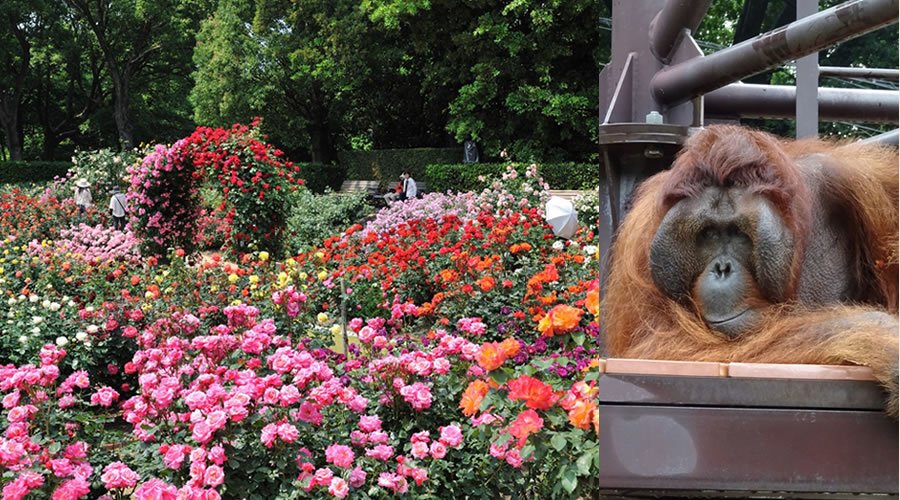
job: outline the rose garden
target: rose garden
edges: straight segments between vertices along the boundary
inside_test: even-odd
[[[304,185],[304,169],[290,162],[252,125],[226,129],[201,128],[173,144],[148,147],[137,155],[102,153],[80,156],[67,177],[34,188],[8,187],[2,193],[0,280],[3,333],[0,337],[0,393],[4,423],[0,443],[3,498],[378,498],[406,494],[417,498],[589,496],[596,489],[598,416],[597,411],[598,255],[594,234],[599,215],[596,199],[575,200],[581,226],[571,240],[557,238],[543,218],[548,192],[537,165],[509,163],[504,174],[483,180],[483,191],[430,194],[374,211],[356,194],[311,194]],[[98,184],[121,182],[127,186],[128,225],[123,232],[111,228],[101,203],[80,216],[70,195],[76,177]],[[345,207],[348,215],[324,220],[328,207]]]

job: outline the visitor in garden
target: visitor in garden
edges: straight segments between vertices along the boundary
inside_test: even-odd
[[[403,175],[401,174],[400,178],[400,182],[397,183],[393,189],[384,195],[384,198],[386,205],[390,206],[393,202],[399,199],[403,190]]]
[[[405,170],[400,177],[403,179],[403,191],[400,195],[399,199],[402,201],[416,198],[417,192],[417,186],[415,180],[411,176],[409,171]]]
[[[87,209],[92,205],[92,197],[90,189],[90,184],[86,179],[82,178],[75,182],[75,202],[79,210],[79,215],[83,215]]]
[[[127,202],[125,194],[120,192],[119,187],[113,187],[109,208],[114,228],[118,230],[124,230],[125,224],[125,217],[127,213]]]

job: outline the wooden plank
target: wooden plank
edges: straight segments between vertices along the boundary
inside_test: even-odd
[[[691,496],[696,492],[725,491],[736,492],[788,492],[791,498],[803,498],[805,494],[836,493],[898,494],[897,425],[881,411],[848,411],[740,408],[713,408],[600,404],[599,484],[602,490],[628,491],[630,496],[642,496],[640,492],[656,491]]]
[[[705,377],[684,377],[636,374],[619,374],[601,373],[599,380],[599,391],[600,403],[646,405],[701,406],[818,409],[845,409],[881,411],[884,406],[886,395],[878,385],[871,382],[855,380],[824,381],[818,380],[768,379]]]

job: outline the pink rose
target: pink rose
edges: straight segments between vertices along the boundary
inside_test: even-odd
[[[449,425],[451,426],[440,427],[440,441],[447,446],[454,448],[460,445],[463,440],[463,436],[459,427],[455,425]]]
[[[434,441],[431,445],[430,449],[432,457],[435,459],[441,459],[447,454],[447,449],[445,445],[438,441]]]
[[[344,479],[338,477],[334,477],[331,481],[328,490],[330,494],[338,498],[344,498],[348,495],[349,491],[348,485]]]
[[[355,456],[353,452],[349,446],[337,444],[331,444],[326,450],[326,461],[342,468],[347,468],[351,467]]]
[[[224,482],[224,472],[221,466],[215,465],[211,465],[205,469],[204,482],[207,486],[216,487],[220,485]]]
[[[107,489],[126,488],[131,488],[137,484],[139,476],[125,464],[117,461],[110,464],[105,467],[101,476],[101,479]]]
[[[381,419],[377,416],[371,416],[365,415],[360,417],[359,428],[364,432],[373,432],[381,429]]]

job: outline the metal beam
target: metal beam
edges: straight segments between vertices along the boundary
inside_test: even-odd
[[[880,144],[890,146],[897,148],[900,143],[900,129],[895,129],[895,130],[887,132],[871,137],[861,140],[862,143]]]
[[[899,0],[852,0],[833,8],[828,9],[708,56],[696,58],[670,67],[657,73],[651,81],[653,96],[661,104],[672,105],[681,103],[741,79],[780,65],[786,61],[798,58],[843,41],[857,37],[897,21]]]
[[[685,29],[692,32],[696,30],[711,4],[712,0],[668,0],[660,12],[656,15],[651,23],[649,32],[650,48],[654,55],[662,62],[669,62],[673,52],[679,42],[684,35]]]
[[[796,87],[790,86],[744,84],[732,84],[707,94],[704,98],[707,116],[731,116],[745,118],[795,118]],[[843,121],[869,123],[897,123],[900,112],[900,95],[897,91],[864,89],[820,88],[818,92],[819,120],[824,121]]]
[[[795,130],[796,138],[814,137],[818,135],[818,125],[819,121],[817,101],[818,83],[818,51],[797,59],[796,64],[796,77],[797,95],[795,107],[796,113],[796,123]],[[819,9],[818,0],[797,0],[796,7],[796,18],[802,19],[815,14]]]
[[[894,69],[874,68],[841,67],[829,66],[821,66],[819,69],[819,77],[826,77],[865,78],[891,80],[896,81],[900,80],[900,70]]]

